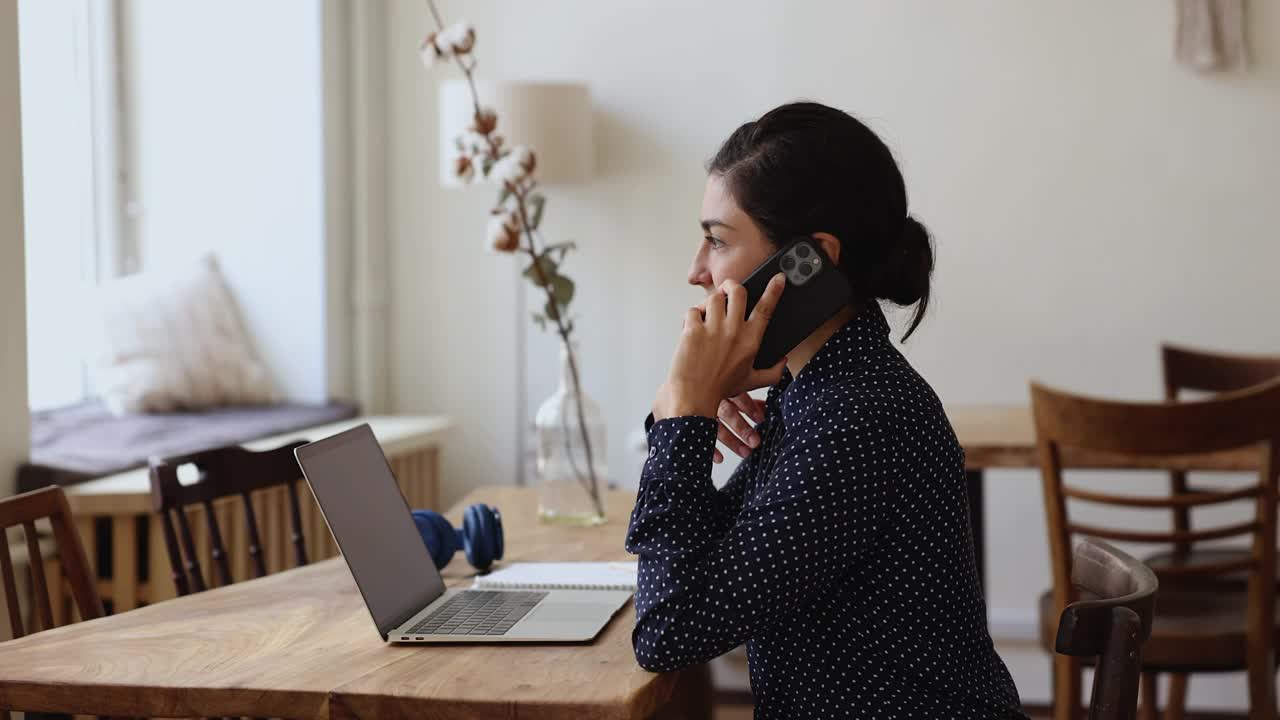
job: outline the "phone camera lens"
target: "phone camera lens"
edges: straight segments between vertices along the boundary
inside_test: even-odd
[[[792,270],[795,266],[796,262],[794,258],[788,255],[783,257],[781,261],[781,265],[784,270]]]
[[[802,244],[797,246],[795,251],[796,255],[802,258],[807,258],[810,254],[810,248],[806,245]]]
[[[808,276],[813,273],[813,268],[810,264],[806,263],[802,263],[799,267],[799,271],[801,275]]]

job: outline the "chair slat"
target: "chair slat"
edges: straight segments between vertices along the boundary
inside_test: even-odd
[[[44,564],[39,545],[39,536],[33,521],[28,520],[23,525],[28,551],[28,564],[32,574],[35,597],[35,602],[42,624],[41,629],[50,629],[54,627],[53,617],[49,593],[49,588],[44,569]]]
[[[190,593],[190,588],[172,519],[173,511],[166,510],[159,513],[165,546],[170,563],[171,574],[177,594],[181,596]],[[181,513],[182,509],[178,509],[176,513]]]
[[[1062,491],[1065,496],[1085,501],[1110,505],[1147,508],[1184,508],[1215,504],[1256,497],[1263,491],[1260,486],[1254,485],[1228,491],[1195,490],[1169,496],[1130,496],[1099,492],[1064,485]]]
[[[246,520],[246,529],[248,533],[249,542],[248,551],[255,578],[262,577],[267,574],[263,554],[262,545],[258,528],[257,515],[252,497],[245,491],[242,495]]]
[[[296,479],[286,482],[290,507],[290,516],[292,536],[291,540],[295,553],[295,567],[300,567],[307,564],[307,560],[298,493],[296,487],[297,483]]]
[[[178,522],[179,536],[183,553],[186,558],[185,569],[194,592],[204,591],[207,587],[203,577],[203,572],[199,560],[199,553],[193,538],[185,507],[177,507],[175,514]]]
[[[205,511],[206,525],[212,546],[211,552],[214,568],[217,574],[217,586],[225,586],[232,583],[230,569],[213,502],[207,499],[202,502]]]
[[[1154,568],[1158,576],[1173,579],[1181,579],[1197,577],[1209,577],[1242,571],[1251,570],[1257,567],[1257,562],[1252,558],[1241,559],[1193,565],[1167,565]]]
[[[1260,528],[1259,522],[1254,521],[1205,530],[1182,532],[1147,532],[1122,530],[1072,523],[1067,524],[1068,530],[1072,533],[1119,541],[1141,543],[1171,543],[1204,541],[1257,533]]]
[[[11,631],[14,638],[23,637],[25,633],[22,620],[15,578],[15,574],[7,536],[6,528],[0,526],[0,573],[3,577],[6,603],[8,609]]]

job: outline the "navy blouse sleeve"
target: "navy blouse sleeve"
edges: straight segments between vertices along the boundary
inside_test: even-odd
[[[716,490],[711,500],[711,529],[716,538],[723,536],[733,524],[742,507],[745,494],[746,478],[753,470],[758,454],[753,454],[739,463],[724,486]],[[767,419],[754,427],[759,436],[765,437],[769,421]],[[645,420],[645,432],[649,434],[654,423],[652,412]],[[651,456],[653,452],[651,444]]]
[[[882,428],[862,423],[846,410],[810,413],[788,432],[762,485],[722,533],[720,529],[732,504],[712,483],[710,473],[718,422],[704,417],[669,418],[653,424],[648,433],[650,447],[626,539],[626,550],[640,557],[633,646],[638,663],[649,671],[667,671],[701,663],[734,649],[783,612],[795,612],[848,571],[875,540],[885,518],[894,440]],[[740,487],[729,490],[728,498],[743,498]]]

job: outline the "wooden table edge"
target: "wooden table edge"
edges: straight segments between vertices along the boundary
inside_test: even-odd
[[[691,678],[694,683],[700,682],[707,674],[706,666],[696,666],[676,671],[650,674],[654,680],[620,695],[618,699],[586,702],[571,702],[521,703],[520,717],[561,717],[573,713],[584,714],[592,720],[645,720],[675,700],[685,678]],[[398,713],[388,715],[385,702],[378,701],[382,696],[361,692],[348,692],[343,689],[395,663],[415,660],[409,657],[398,659],[332,690],[329,694],[330,720],[370,720],[403,717],[427,717],[440,713],[438,698],[417,698],[395,697]],[[491,700],[451,700],[449,709],[463,715],[471,714],[476,717],[499,716],[512,707],[511,700],[495,698]]]

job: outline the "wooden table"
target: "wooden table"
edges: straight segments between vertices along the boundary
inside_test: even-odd
[[[66,494],[90,563],[94,567],[103,599],[113,613],[176,596],[159,522],[149,522],[153,512],[148,469],[139,468],[68,487]],[[252,450],[270,449],[298,439],[317,440],[367,421],[384,449],[408,502],[415,508],[437,508],[439,447],[455,424],[448,418],[425,416],[371,416],[354,418],[277,435],[242,444]],[[259,491],[254,494],[255,514],[264,534],[263,545],[268,572],[276,572],[292,566],[284,486]],[[219,525],[223,529],[234,580],[250,578],[242,505],[238,498],[230,497],[215,504]],[[299,495],[303,528],[311,561],[337,556],[337,549],[310,492]],[[204,568],[213,568],[211,545],[202,508],[194,507],[187,513]],[[54,595],[55,612],[62,612],[62,597]],[[104,543],[104,562],[99,562],[99,546]]]
[[[985,588],[985,520],[983,506],[985,470],[999,468],[1038,469],[1037,444],[1033,418],[1030,406],[998,405],[963,405],[949,407],[946,411],[965,453],[969,508],[980,580]],[[1065,448],[1062,455],[1063,466],[1075,469],[1123,469],[1209,471],[1256,471],[1260,468],[1258,452],[1248,449],[1209,454],[1143,458],[1129,455],[1122,456]]]
[[[649,673],[636,665],[630,639],[635,617],[630,601],[591,644],[420,645],[399,647],[382,642],[343,561],[336,558],[305,567],[0,644],[0,708],[140,717],[264,716],[286,718],[555,718],[710,717],[710,682],[705,666],[676,673]],[[590,529],[549,527],[536,522],[534,492],[526,488],[485,488],[473,492],[447,514],[457,524],[466,506],[474,502],[494,503],[504,514],[507,560],[626,560],[623,540],[635,492],[614,489],[607,496],[609,523]],[[474,575],[460,552],[443,572],[448,586],[469,585]]]

